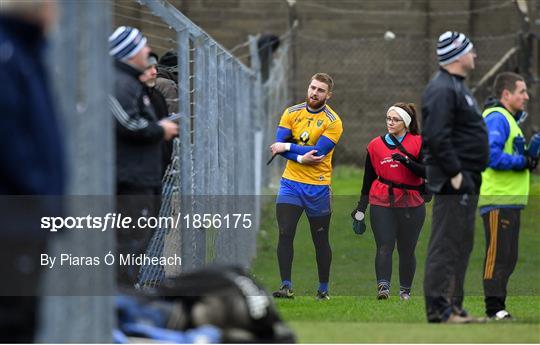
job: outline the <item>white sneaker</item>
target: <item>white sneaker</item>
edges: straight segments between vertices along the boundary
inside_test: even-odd
[[[401,301],[402,300],[406,301],[410,300],[411,297],[409,292],[404,291],[400,291],[399,297]]]
[[[513,318],[510,313],[505,310],[501,310],[489,319],[497,321],[504,320],[513,320]]]

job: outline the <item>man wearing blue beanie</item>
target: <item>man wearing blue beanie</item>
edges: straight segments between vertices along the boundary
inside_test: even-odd
[[[476,209],[481,181],[481,172],[487,167],[489,152],[486,127],[474,97],[464,82],[467,75],[474,69],[476,55],[473,50],[473,43],[462,33],[448,31],[440,35],[437,46],[437,53],[440,69],[429,82],[422,96],[423,136],[425,152],[426,171],[429,189],[434,193],[434,198],[431,234],[426,261],[424,289],[428,322],[457,323],[466,323],[474,321],[463,308],[465,273],[473,246]]]
[[[135,221],[142,216],[148,217],[157,215],[159,211],[162,170],[162,154],[161,149],[163,140],[168,141],[178,134],[178,124],[165,119],[158,120],[148,94],[139,78],[147,67],[150,49],[146,44],[147,40],[138,29],[125,26],[121,26],[109,37],[110,53],[115,59],[115,69],[114,94],[110,96],[110,107],[116,121],[116,178],[117,212]],[[140,255],[144,253],[153,233],[150,229],[117,229],[117,255]],[[118,266],[118,282],[122,285],[133,285],[136,281],[139,267],[125,266]]]

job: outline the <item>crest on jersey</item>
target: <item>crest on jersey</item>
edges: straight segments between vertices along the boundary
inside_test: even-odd
[[[300,140],[305,146],[309,140],[309,133],[308,131],[304,131],[300,136]]]
[[[323,123],[323,120],[318,120],[317,123],[317,127],[321,127]]]

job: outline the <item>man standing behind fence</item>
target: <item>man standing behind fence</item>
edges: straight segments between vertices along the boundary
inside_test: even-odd
[[[496,76],[493,88],[496,98],[488,104],[483,114],[488,129],[490,153],[489,167],[483,174],[479,205],[484,224],[486,240],[486,254],[483,281],[487,317],[493,320],[509,320],[513,318],[506,309],[506,300],[508,280],[516,265],[518,256],[518,244],[520,224],[520,213],[528,201],[530,178],[529,169],[536,167],[536,158],[527,154],[525,148],[525,139],[518,123],[523,116],[526,103],[529,98],[525,81],[520,75],[508,71]],[[540,144],[540,135],[534,135],[531,147]]]
[[[280,289],[272,294],[277,298],[293,298],[291,273],[293,257],[293,243],[297,224],[304,210],[310,223],[311,235],[315,248],[319,279],[319,285],[316,296],[317,300],[329,300],[328,289],[329,277],[332,254],[329,242],[329,227],[331,215],[330,194],[333,149],[340,139],[343,130],[340,118],[326,103],[331,96],[334,83],[331,77],[324,73],[317,73],[311,79],[307,93],[306,102],[287,108],[282,115],[276,135],[276,142],[270,146],[273,155],[280,154],[289,160],[282,177],[276,204],[276,211],[279,233],[277,253],[282,283]]]
[[[145,92],[149,95],[150,101],[154,109],[156,116],[159,120],[164,119],[169,116],[168,106],[164,96],[156,87],[157,71],[157,64],[158,58],[155,53],[151,52],[148,59],[148,66],[140,77],[139,79],[145,84]],[[171,160],[173,149],[172,140],[167,142],[162,142],[162,173],[164,174]]]
[[[447,31],[438,38],[437,51],[440,69],[430,81],[423,93],[422,98],[423,132],[428,186],[435,194],[434,199],[431,234],[426,261],[424,289],[428,322],[464,323],[474,321],[462,308],[464,293],[465,273],[473,246],[475,217],[482,172],[486,167],[489,153],[486,127],[473,96],[464,83],[464,79],[475,66],[475,55],[472,42],[462,33]]]
[[[162,171],[161,144],[163,140],[170,140],[178,134],[178,125],[168,120],[158,120],[152,107],[148,94],[144,92],[144,84],[138,79],[148,65],[149,49],[146,44],[146,39],[137,28],[121,26],[109,37],[110,55],[114,57],[116,73],[114,87],[114,96],[110,97],[111,110],[116,120],[116,169],[117,195],[123,196],[117,199],[117,212],[130,217],[135,221],[142,216],[155,216],[159,210],[159,202]],[[117,229],[117,254],[142,254],[146,248],[152,235],[151,229]],[[119,266],[119,284],[134,284],[138,271],[136,267]]]
[[[161,57],[157,66],[158,67],[158,71],[155,88],[164,95],[167,103],[169,113],[176,113],[179,111],[178,98],[178,57],[176,52],[172,51],[168,51]]]

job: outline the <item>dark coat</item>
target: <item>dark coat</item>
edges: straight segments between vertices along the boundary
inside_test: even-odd
[[[156,115],[159,120],[166,118],[169,114],[166,101],[162,93],[154,87],[150,88],[146,87],[148,95],[149,94],[151,102],[154,108]],[[171,160],[171,158],[173,151],[173,140],[166,142],[162,142],[162,169],[163,173],[164,173]]]
[[[155,88],[160,91],[163,95],[167,103],[169,113],[176,113],[179,111],[178,100],[178,94],[177,77],[174,73],[167,70],[163,67],[158,67],[158,73]]]
[[[116,61],[115,66],[116,71],[114,89],[114,95],[111,99],[111,109],[116,121],[116,164],[117,184],[144,187],[158,187],[161,183],[162,169],[161,146],[164,134],[163,128],[159,124],[148,95],[145,91],[144,86],[138,78],[142,72],[129,65],[122,62]]]
[[[424,142],[425,157],[427,177],[430,188],[434,191],[439,191],[448,180],[460,172],[470,172],[478,188],[480,173],[486,168],[489,157],[488,139],[486,126],[477,105],[475,98],[464,83],[464,78],[459,76],[448,73],[445,69],[441,68],[429,82],[422,96],[422,110],[423,126],[422,135]]]

